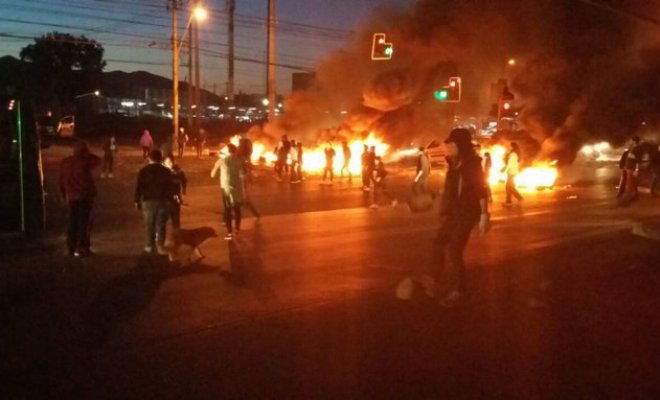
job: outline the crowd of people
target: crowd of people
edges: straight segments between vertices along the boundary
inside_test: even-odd
[[[454,129],[446,140],[447,162],[445,185],[440,204],[441,225],[435,241],[434,269],[430,271],[416,271],[400,285],[399,291],[408,292],[415,282],[419,283],[429,295],[435,296],[436,286],[440,273],[445,274],[450,288],[440,300],[449,306],[461,300],[465,291],[465,268],[463,260],[463,251],[475,226],[485,233],[491,224],[488,204],[492,202],[492,193],[488,183],[493,164],[489,153],[480,156],[473,146],[470,132],[464,129]],[[145,225],[145,253],[168,255],[167,226],[171,225],[171,236],[175,242],[181,227],[181,208],[187,188],[187,178],[171,151],[165,152],[154,148],[154,140],[146,129],[138,141],[148,164],[137,173],[134,197],[135,207],[142,212]],[[76,143],[73,155],[63,160],[60,172],[60,192],[68,207],[67,251],[70,256],[90,256],[90,223],[96,193],[93,171],[102,166],[101,178],[112,178],[117,148],[115,137],[110,137],[102,144],[103,158],[93,155],[84,141]],[[253,144],[244,133],[237,144],[222,144],[218,150],[218,158],[210,172],[210,177],[219,180],[224,224],[226,228],[225,240],[233,240],[241,231],[243,208],[248,208],[258,221],[260,215],[249,198],[249,186],[252,181],[252,162]],[[376,208],[387,199],[395,207],[399,201],[387,191],[388,172],[382,158],[376,154],[376,148],[365,146],[361,156],[362,176],[362,190],[372,194],[371,208]],[[275,174],[280,181],[289,176],[290,183],[297,184],[303,180],[303,145],[284,136],[276,149]],[[622,156],[620,166],[622,173],[617,197],[630,201],[638,197],[637,180],[641,158],[640,139],[634,136],[629,149]],[[505,207],[510,207],[514,198],[519,202],[523,200],[514,183],[522,162],[519,145],[511,143],[505,157],[505,164],[501,171],[506,175],[506,196]],[[434,196],[428,185],[431,168],[430,158],[425,148],[418,148],[416,172],[412,184],[413,196]],[[321,183],[333,184],[336,152],[329,142],[324,151],[326,161]],[[350,167],[353,155],[348,143],[344,141],[341,148],[343,159],[340,174],[351,182],[352,176]],[[657,159],[653,159],[653,181],[650,192],[655,195],[660,186],[660,172]],[[177,149],[179,157],[183,155],[188,140],[181,129]]]

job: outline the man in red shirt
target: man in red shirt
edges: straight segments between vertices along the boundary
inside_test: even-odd
[[[81,141],[76,143],[74,147],[74,154],[64,159],[60,165],[59,187],[61,196],[68,206],[67,250],[69,255],[78,257],[90,255],[90,222],[94,199],[97,195],[92,171],[101,165],[101,160],[98,156],[91,154],[86,143]]]

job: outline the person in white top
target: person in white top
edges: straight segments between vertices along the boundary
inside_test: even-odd
[[[430,175],[431,168],[431,164],[427,153],[424,147],[420,147],[419,150],[417,166],[417,171],[416,175],[414,179],[414,186],[413,186],[415,194],[423,194],[428,193],[428,179]]]
[[[515,177],[520,173],[520,150],[518,144],[512,141],[510,150],[506,157],[506,164],[503,171],[507,174],[506,188],[506,200],[504,204],[505,207],[510,207],[512,204],[512,197],[514,197],[520,202],[524,199],[517,190],[515,186]]]

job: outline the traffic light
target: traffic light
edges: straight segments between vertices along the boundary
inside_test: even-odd
[[[450,77],[448,85],[441,88],[442,89],[434,91],[434,96],[438,101],[445,102],[460,102],[461,98],[461,77]]]
[[[513,109],[513,103],[515,96],[509,91],[508,87],[504,87],[502,93],[500,100],[500,109],[499,111],[501,116],[508,116],[512,113]]]
[[[377,33],[373,35],[371,59],[377,61],[386,60],[390,60],[393,55],[393,45],[391,42],[387,42],[385,33]]]

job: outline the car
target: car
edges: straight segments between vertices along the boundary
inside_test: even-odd
[[[57,133],[60,137],[69,138],[73,137],[75,132],[75,116],[66,116],[61,119],[58,124]]]

